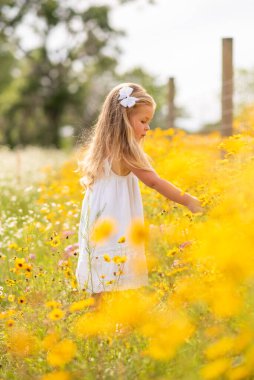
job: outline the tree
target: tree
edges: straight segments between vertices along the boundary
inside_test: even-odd
[[[19,89],[17,99],[6,107],[4,113],[8,131],[13,132],[13,122],[18,128],[18,133],[16,128],[15,133],[10,134],[8,139],[11,146],[15,144],[15,139],[24,144],[31,142],[31,132],[35,141],[43,144],[52,144],[59,148],[59,130],[65,109],[81,107],[85,100],[86,92],[85,88],[91,68],[103,66],[106,71],[115,68],[117,56],[120,52],[115,43],[118,36],[123,35],[122,31],[112,29],[109,20],[110,7],[106,6],[93,6],[81,10],[77,3],[73,2],[71,6],[56,0],[45,0],[37,2],[30,0],[9,0],[0,10],[0,32],[7,42],[11,42],[15,47],[15,54],[18,59],[17,67],[20,71],[20,76],[26,77]],[[28,29],[36,42],[32,47],[28,48],[21,37],[20,32],[20,25]],[[55,33],[62,33],[65,37],[62,46],[53,46],[53,40]]]

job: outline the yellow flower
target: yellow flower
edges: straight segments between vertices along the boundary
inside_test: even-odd
[[[15,261],[15,268],[18,269],[24,269],[25,265],[25,263],[26,263],[24,258],[16,258]]]
[[[16,285],[16,280],[6,279],[5,282],[7,285],[7,286],[12,287]]]
[[[64,269],[64,274],[66,278],[71,278],[73,274],[71,270],[67,268]]]
[[[229,358],[221,358],[219,359],[218,359],[205,365],[200,371],[202,378],[206,380],[212,379],[216,379],[220,376],[222,375],[230,368],[231,362]]]
[[[81,310],[88,306],[93,305],[95,301],[92,297],[90,298],[76,302],[72,303],[69,307],[70,312],[73,312]]]
[[[128,234],[130,241],[133,245],[139,245],[143,244],[148,237],[148,229],[146,229],[144,223],[142,219],[136,218],[132,221],[132,222],[128,230]]]
[[[70,380],[71,378],[69,373],[68,372],[60,371],[56,371],[44,375],[40,380]]]
[[[121,256],[123,257],[119,256],[115,256],[114,255],[113,260],[116,264],[118,264],[126,262],[127,258],[126,256]]]
[[[115,220],[111,218],[103,218],[105,219],[97,220],[91,232],[91,240],[96,243],[101,243],[106,240],[113,234],[115,233],[117,229]]]
[[[10,243],[8,246],[8,248],[16,250],[18,249],[18,245],[15,243]]]
[[[60,239],[57,235],[56,237],[52,237],[50,241],[50,245],[54,247],[55,247],[59,246],[60,242]]]
[[[59,333],[55,332],[53,332],[44,337],[44,338],[41,343],[43,349],[48,350],[52,348],[60,339],[60,337]]]
[[[26,272],[26,277],[30,277],[32,270],[32,265],[27,263],[26,263],[24,267],[24,268]]]
[[[11,329],[10,335],[8,336],[7,341],[7,348],[10,353],[16,356],[21,357],[26,357],[36,352],[38,347],[35,337],[33,336],[28,332],[22,328],[18,328],[14,329]]]
[[[162,360],[167,360],[171,358],[176,354],[176,350],[189,339],[194,332],[195,328],[193,324],[188,320],[187,316],[179,315],[173,315],[173,313],[168,313],[168,315],[164,313],[153,314],[153,322],[148,321],[141,326],[141,330],[144,335],[150,336],[149,345],[143,352],[144,355],[148,355],[155,359]]]
[[[249,378],[250,378],[250,376],[251,368],[245,365],[240,365],[240,366],[232,368],[229,369],[226,373],[228,379],[231,380],[243,380]]]
[[[60,366],[68,363],[72,360],[76,353],[77,349],[76,344],[72,341],[68,339],[64,339],[56,344],[48,353],[47,358],[48,363],[53,366]]]
[[[166,255],[168,257],[170,257],[178,253],[179,253],[179,248],[175,246],[171,249],[170,249]]]
[[[120,256],[114,256],[113,259],[114,263],[118,264],[119,262],[120,264],[119,258],[120,260]]]
[[[53,301],[55,300],[51,301],[47,301],[45,304],[46,307],[50,307],[55,308],[61,307],[61,303],[57,301]]]
[[[63,318],[65,313],[64,312],[64,311],[58,308],[53,309],[49,314],[48,312],[48,318],[50,318],[52,320],[58,320]]]
[[[6,326],[8,327],[12,327],[15,323],[16,322],[12,319],[10,319],[6,321]]]
[[[170,136],[174,135],[175,131],[175,129],[174,128],[170,128],[167,130],[168,136]]]
[[[102,332],[100,331],[107,332],[113,332],[115,329],[114,323],[113,323],[102,315],[102,313],[94,312],[83,313],[75,322],[75,324],[73,327],[73,331],[75,335],[79,338],[85,338],[88,336],[96,336]]]
[[[117,271],[119,272],[114,272],[115,277],[116,276],[119,276],[123,274],[124,272],[121,270]]]
[[[106,262],[110,262],[111,260],[110,256],[108,254],[104,254],[103,257]]]
[[[26,298],[24,297],[19,297],[18,299],[18,303],[21,304],[25,304],[26,302]]]
[[[221,317],[225,317],[233,315],[237,313],[240,309],[243,301],[241,295],[236,291],[235,286],[222,280],[219,283],[214,285],[210,297],[209,301],[212,310],[215,315]]]
[[[11,294],[8,296],[8,301],[10,302],[14,302],[15,298],[15,295]]]
[[[126,240],[124,236],[123,236],[118,239],[118,243],[124,243]]]
[[[234,347],[234,341],[233,337],[224,337],[220,339],[211,344],[206,348],[205,353],[206,357],[211,360],[211,359],[215,359],[220,356],[224,356],[232,351]]]
[[[5,319],[15,314],[16,312],[16,310],[11,309],[1,312],[0,313],[0,320]]]

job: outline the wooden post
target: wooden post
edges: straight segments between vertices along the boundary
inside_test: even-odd
[[[221,103],[221,136],[231,136],[233,133],[233,38],[223,38],[222,41],[222,80]]]
[[[174,104],[175,92],[175,88],[174,77],[170,77],[169,79],[168,86],[168,128],[175,128],[175,108]]]

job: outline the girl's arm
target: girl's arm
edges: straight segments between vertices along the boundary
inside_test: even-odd
[[[203,210],[199,201],[197,198],[187,193],[182,194],[182,190],[178,188],[168,181],[160,177],[155,171],[153,172],[141,169],[136,169],[138,168],[131,167],[131,171],[146,185],[154,189],[158,192],[163,195],[167,198],[173,201],[183,205],[189,208],[193,212],[202,212]]]

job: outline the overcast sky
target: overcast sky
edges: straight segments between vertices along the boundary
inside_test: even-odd
[[[222,37],[234,37],[234,63],[236,68],[249,68],[254,67],[254,51],[253,47],[254,27],[254,0],[179,0],[175,1],[167,0],[155,0],[155,5],[150,5],[145,1],[140,0],[120,7],[115,7],[111,19],[113,26],[124,29],[127,33],[126,37],[121,39],[121,46],[123,50],[120,66],[123,71],[138,64],[157,77],[160,82],[165,82],[169,76],[174,76],[178,92],[176,100],[178,104],[185,107],[192,116],[190,120],[184,122],[184,128],[191,130],[197,130],[203,122],[217,121],[220,116],[221,44]]]

